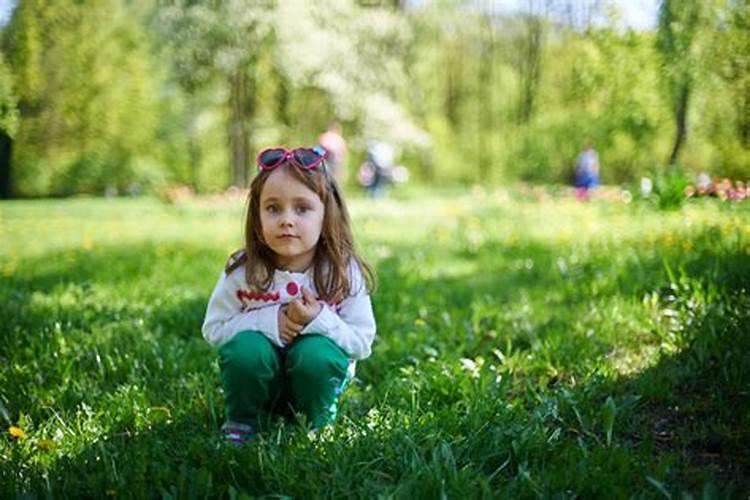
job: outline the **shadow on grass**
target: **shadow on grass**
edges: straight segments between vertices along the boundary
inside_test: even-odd
[[[677,354],[663,356],[658,364],[634,376],[621,379],[612,389],[613,393],[638,395],[642,399],[625,417],[620,433],[623,442],[636,447],[646,447],[658,455],[673,454],[676,461],[668,476],[673,485],[686,485],[696,494],[707,484],[723,498],[744,497],[750,492],[750,452],[747,445],[750,439],[750,339],[747,327],[750,323],[750,302],[747,297],[733,305],[735,311],[715,310],[703,317],[687,347]]]

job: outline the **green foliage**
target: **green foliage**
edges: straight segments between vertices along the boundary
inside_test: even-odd
[[[653,188],[656,201],[659,208],[665,210],[672,210],[680,208],[685,202],[687,198],[686,193],[686,189],[691,183],[689,177],[685,174],[684,170],[677,166],[672,166],[664,168],[659,168],[654,171]]]
[[[711,141],[716,147],[715,155],[712,159],[712,166],[716,175],[724,176],[734,179],[746,179],[750,170],[750,97],[750,61],[743,55],[750,52],[750,6],[746,0],[728,2],[727,22],[724,29],[715,31],[711,57],[715,57],[719,63],[716,73],[722,83],[712,88],[712,92],[726,94],[726,99],[715,103],[709,111],[713,111],[707,130]]]
[[[311,437],[298,425],[282,422],[240,451],[220,443],[223,404],[214,352],[199,335],[206,301],[226,255],[238,245],[242,204],[206,198],[167,207],[148,199],[43,201],[0,204],[0,423],[20,425],[25,438],[0,437],[0,497],[170,496],[409,497],[617,497],[690,496],[745,497],[750,489],[746,467],[750,406],[748,259],[747,207],[741,204],[689,203],[679,213],[642,210],[643,206],[555,199],[533,204],[505,191],[479,190],[442,197],[407,191],[401,201],[352,200],[351,209],[360,245],[377,269],[381,284],[373,300],[380,333],[371,358],[358,364],[358,376],[346,392],[338,424]]]
[[[747,1],[662,2],[659,28],[650,32],[616,29],[616,18],[601,9],[602,2],[569,3],[563,15],[552,18],[534,2],[517,14],[492,12],[458,2],[428,2],[410,7],[345,0],[269,2],[142,1],[110,0],[103,2],[30,0],[19,3],[1,37],[10,75],[0,77],[0,94],[18,114],[14,146],[13,176],[19,195],[121,192],[158,189],[165,184],[187,184],[199,191],[222,191],[229,183],[242,184],[252,170],[253,152],[268,144],[310,144],[333,119],[339,120],[350,147],[349,179],[363,157],[367,139],[380,138],[394,143],[414,182],[434,185],[499,183],[522,179],[537,182],[569,182],[577,152],[590,139],[600,155],[602,181],[611,184],[633,182],[678,151],[684,170],[745,179],[750,175],[750,136],[747,53],[749,45]]]
[[[13,88],[12,79],[12,74],[9,70],[2,53],[0,51],[0,131],[11,137],[15,135],[18,125],[18,120],[17,99]]]
[[[659,21],[659,28],[657,32],[657,47],[661,56],[668,89],[673,101],[676,101],[683,86],[692,86],[700,67],[700,45],[697,39],[705,33],[703,29],[707,19],[707,3],[696,0],[665,0],[660,4]]]
[[[33,0],[19,5],[7,30],[6,41],[9,63],[15,76],[21,114],[20,127],[16,138],[15,157],[18,167],[15,171],[18,192],[29,194],[71,194],[66,190],[76,184],[58,182],[72,176],[88,174],[88,178],[76,180],[83,187],[91,187],[100,193],[107,187],[123,190],[138,179],[121,176],[129,162],[148,158],[158,169],[163,170],[153,158],[158,158],[158,152],[152,151],[157,118],[155,113],[156,87],[143,26],[133,14],[135,9],[115,0],[104,2],[49,2]]]

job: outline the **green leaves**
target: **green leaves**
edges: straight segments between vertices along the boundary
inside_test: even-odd
[[[13,76],[8,67],[2,53],[0,53],[0,132],[12,137],[16,134],[18,123],[17,97],[14,90],[13,81]]]

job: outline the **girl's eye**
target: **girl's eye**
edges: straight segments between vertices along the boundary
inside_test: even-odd
[[[274,214],[278,212],[278,207],[275,205],[270,205],[266,207],[266,211],[267,211],[270,213]]]
[[[296,208],[296,212],[299,214],[303,214],[309,211],[310,209],[309,207],[305,206],[299,206],[297,207]]]

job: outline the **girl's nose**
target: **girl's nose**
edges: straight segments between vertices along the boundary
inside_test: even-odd
[[[284,227],[289,227],[293,225],[292,219],[290,215],[289,214],[285,214],[281,217],[280,221],[280,225]]]

